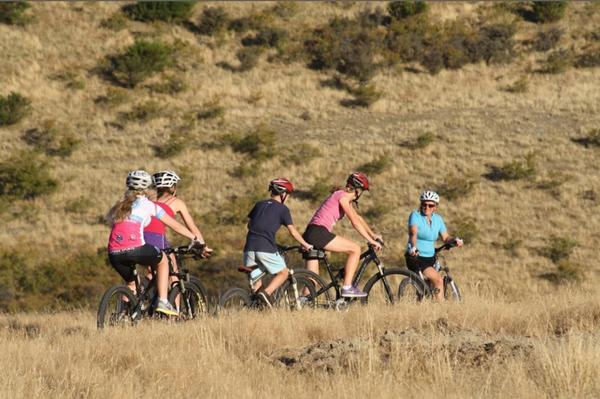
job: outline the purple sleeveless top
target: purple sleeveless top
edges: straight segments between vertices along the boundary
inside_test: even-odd
[[[338,190],[333,193],[323,202],[310,221],[309,224],[317,225],[325,227],[327,230],[331,232],[336,222],[344,217],[346,215],[339,202],[340,198],[345,194],[345,190]]]

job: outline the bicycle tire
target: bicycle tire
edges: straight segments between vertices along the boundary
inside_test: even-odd
[[[450,277],[446,275],[444,278],[444,296],[446,300],[452,300],[450,301],[461,302],[462,298],[459,288],[455,281]]]
[[[410,279],[415,288],[420,295],[424,295],[426,290],[422,281],[416,274],[405,268],[389,268],[384,270],[383,274],[376,274],[369,279],[363,290],[367,293],[367,297],[362,299],[363,303],[377,303],[394,304],[403,298],[399,296],[399,290],[395,287],[399,287],[402,281],[406,278]]]
[[[426,284],[422,284],[425,288],[425,293],[423,294],[420,293],[417,286],[414,284],[414,280],[409,278],[404,278],[401,282],[398,289],[398,298],[414,299],[413,298],[417,301],[421,301],[429,294],[429,290]]]
[[[249,293],[245,290],[241,288],[237,288],[232,288],[227,291],[220,297],[219,302],[219,312],[225,312],[238,311],[253,308],[253,302],[251,298]]]
[[[276,306],[292,310],[298,310],[304,307],[315,308],[317,305],[315,299],[316,297],[314,283],[308,278],[294,274],[297,286],[295,291],[292,284],[292,281],[288,278],[276,292],[275,299]],[[299,305],[296,300],[296,292],[300,298],[306,299]],[[305,289],[309,291],[308,294],[304,294]]]
[[[131,290],[126,285],[118,285],[110,288],[105,292],[100,302],[97,315],[97,328],[102,329],[108,326],[113,327],[119,325],[123,326],[132,324],[139,319],[140,314],[136,315],[137,299]]]
[[[208,292],[203,284],[199,278],[194,276],[190,275],[189,280],[189,282],[195,285],[199,290],[201,292],[203,301],[205,306],[204,313],[210,314],[213,310],[214,306],[211,303],[209,299]]]
[[[294,274],[297,278],[301,278],[310,279],[313,283],[314,288],[315,292],[314,297],[314,307],[330,307],[332,303],[332,298],[330,292],[333,289],[331,288],[324,289],[329,285],[319,275],[309,270],[305,269],[294,269]]]
[[[207,313],[207,308],[205,296],[197,285],[193,283],[188,283],[185,287],[185,292],[181,293],[181,287],[177,284],[170,290],[168,298],[172,305],[176,306],[178,296],[179,298],[179,320],[185,321],[194,319],[199,316]]]

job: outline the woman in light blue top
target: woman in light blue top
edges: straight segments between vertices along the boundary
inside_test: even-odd
[[[425,191],[419,196],[420,204],[420,208],[411,212],[408,221],[408,238],[407,251],[405,255],[407,266],[410,270],[416,273],[422,272],[423,276],[429,280],[434,286],[436,299],[443,300],[444,296],[443,287],[443,279],[433,266],[435,262],[435,249],[434,245],[439,237],[446,243],[455,242],[458,247],[463,246],[463,241],[459,238],[450,237],[448,233],[442,217],[435,212],[439,203],[439,195],[432,191]]]

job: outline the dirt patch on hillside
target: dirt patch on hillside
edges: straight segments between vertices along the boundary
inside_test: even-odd
[[[439,319],[420,327],[403,330],[387,330],[378,337],[343,339],[323,341],[300,348],[279,350],[271,355],[271,359],[277,364],[284,365],[287,369],[303,373],[306,372],[323,371],[334,373],[350,368],[359,362],[367,352],[374,353],[383,364],[390,364],[399,353],[413,353],[424,359],[429,359],[433,356],[442,353],[452,362],[458,363],[466,367],[484,367],[493,362],[497,364],[513,358],[530,355],[534,347],[532,339],[527,337],[493,336],[483,332],[472,330],[462,330],[449,324],[446,319]]]

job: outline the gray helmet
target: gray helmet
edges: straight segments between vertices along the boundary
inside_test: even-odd
[[[151,175],[147,172],[143,170],[136,170],[129,172],[129,173],[126,179],[126,185],[129,189],[134,190],[144,190],[148,188],[152,185],[152,179]]]

